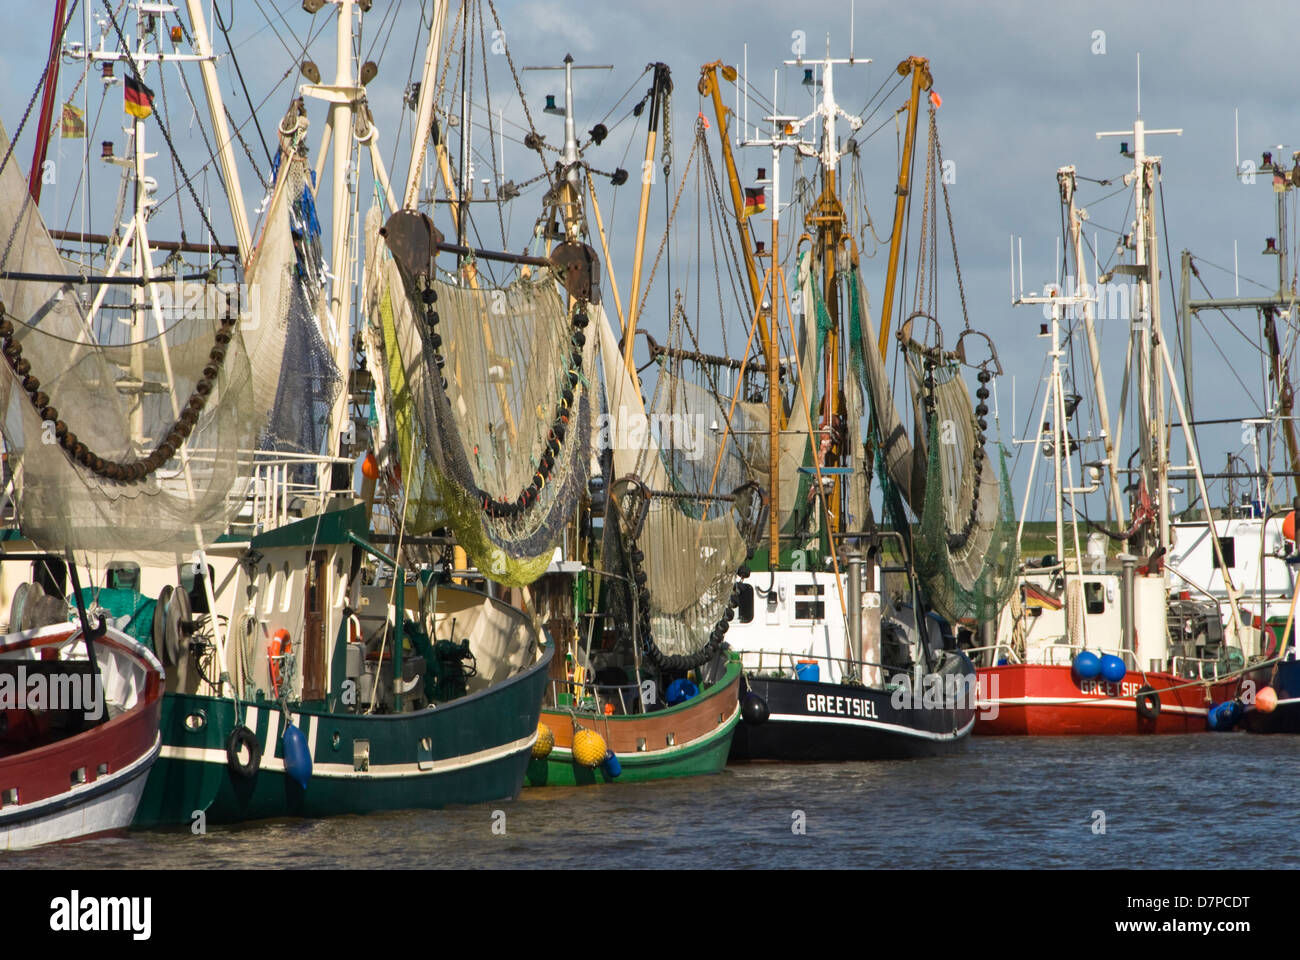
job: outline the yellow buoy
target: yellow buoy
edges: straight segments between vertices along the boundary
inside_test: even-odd
[[[537,738],[532,747],[532,756],[539,759],[544,759],[550,754],[554,746],[554,735],[551,729],[543,722],[539,722],[537,730]]]
[[[572,750],[574,761],[580,765],[589,768],[593,768],[599,765],[603,760],[607,751],[606,743],[601,736],[593,730],[581,729],[574,734]]]

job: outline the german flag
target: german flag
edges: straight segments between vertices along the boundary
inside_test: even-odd
[[[754,188],[744,188],[745,197],[744,208],[742,219],[765,210],[765,190],[761,187]]]
[[[137,76],[133,74],[125,77],[124,90],[124,108],[127,113],[139,119],[144,119],[150,116],[153,110],[154,93]]]
[[[1022,586],[1025,607],[1031,609],[1041,609],[1060,610],[1064,603],[1059,599],[1029,583]]]

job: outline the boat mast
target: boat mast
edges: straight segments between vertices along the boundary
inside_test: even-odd
[[[325,101],[330,107],[317,160],[318,178],[328,153],[332,147],[332,222],[331,282],[327,316],[321,318],[323,336],[330,348],[337,369],[348,384],[352,361],[351,313],[352,309],[352,266],[355,255],[354,182],[350,179],[359,172],[359,148],[354,162],[353,142],[368,149],[375,180],[391,210],[396,201],[380,154],[378,133],[367,104],[365,85],[375,78],[377,67],[369,61],[361,67],[359,82],[352,77],[353,19],[362,15],[370,5],[353,0],[327,0],[338,7],[335,78],[333,84],[306,83],[299,86],[300,95]],[[331,456],[348,457],[346,422],[349,416],[350,390],[345,387],[335,400],[330,415]],[[438,5],[431,34],[440,36],[442,4]],[[413,162],[406,189],[410,190],[412,176],[418,186],[418,163]],[[333,483],[333,471],[320,471],[321,485]]]
[[[1136,282],[1137,297],[1132,309],[1130,325],[1131,357],[1136,356],[1138,368],[1138,411],[1143,487],[1156,498],[1157,536],[1153,549],[1170,546],[1170,511],[1168,450],[1165,441],[1166,424],[1161,354],[1165,349],[1161,331],[1158,268],[1158,242],[1153,205],[1155,180],[1162,157],[1146,155],[1147,135],[1182,135],[1182,129],[1146,129],[1140,110],[1140,77],[1139,73],[1138,112],[1132,130],[1097,132],[1096,137],[1132,136],[1132,151],[1127,141],[1121,143],[1122,155],[1133,158],[1135,170],[1124,178],[1133,184],[1136,216],[1135,231],[1131,239],[1135,264],[1117,266],[1111,273],[1132,276]]]
[[[643,263],[650,188],[654,180],[654,152],[657,140],[661,109],[667,106],[668,97],[672,90],[669,66],[663,63],[654,63],[653,68],[653,81],[649,97],[649,114],[645,156],[642,167],[642,185],[635,242],[627,327],[624,336],[623,350],[625,366],[635,376],[635,369],[633,357],[634,341],[639,310],[640,286]]]
[[[905,77],[911,72],[912,81],[910,97],[906,106],[908,117],[896,192],[896,202],[880,323],[879,348],[882,360],[886,358],[903,235],[903,224],[907,209],[911,178],[914,162],[914,145],[921,93],[932,88],[932,79],[927,58],[913,56],[901,62],[897,68],[898,74]]]
[[[1158,482],[1158,527],[1155,551],[1170,547],[1168,457],[1164,418],[1164,376],[1168,377],[1171,395],[1177,410],[1192,472],[1205,508],[1208,528],[1213,531],[1213,517],[1191,423],[1176,380],[1168,348],[1160,331],[1158,279],[1158,243],[1155,227],[1152,188],[1162,157],[1145,155],[1146,135],[1181,135],[1182,129],[1146,129],[1140,115],[1140,63],[1139,59],[1138,116],[1131,131],[1099,131],[1096,137],[1133,136],[1133,149],[1129,153],[1126,142],[1121,141],[1121,153],[1134,159],[1134,171],[1125,178],[1134,184],[1136,218],[1134,244],[1136,265],[1118,265],[1107,277],[1118,274],[1136,277],[1139,297],[1131,315],[1129,363],[1136,352],[1139,360],[1139,414],[1142,438],[1143,482],[1150,491]],[[1234,624],[1240,625],[1239,597],[1217,536],[1210,538],[1225,583]],[[1154,408],[1156,419],[1154,433],[1148,429],[1148,411]]]
[[[837,193],[836,170],[840,160],[849,152],[840,150],[836,130],[836,118],[845,118],[854,132],[862,126],[861,118],[847,114],[835,101],[833,77],[835,64],[871,63],[869,59],[832,59],[827,36],[827,56],[820,62],[822,94],[821,102],[810,115],[787,127],[796,137],[807,124],[821,122],[821,143],[819,149],[800,141],[795,148],[803,155],[814,158],[820,163],[822,174],[822,191],[806,222],[817,231],[817,245],[823,268],[823,298],[830,322],[824,347],[824,391],[818,444],[835,438],[837,420],[842,418],[840,351],[840,309],[837,278],[837,254],[845,233],[847,218]],[[826,502],[826,530],[831,539],[840,528],[843,491],[841,475],[833,474],[831,495]],[[785,63],[802,67],[804,60],[800,59]]]
[[[29,173],[29,189],[33,202],[39,206],[43,176],[43,169],[51,133],[53,107],[57,91],[59,68],[61,60],[60,51],[65,21],[66,0],[55,0],[52,29],[40,115],[32,164]]]
[[[1057,177],[1063,203],[1068,207],[1068,239],[1075,261],[1075,296],[1085,329],[1091,372],[1096,398],[1098,415],[1102,425],[1105,458],[1109,476],[1109,504],[1116,522],[1121,522],[1123,515],[1118,466],[1101,366],[1100,348],[1095,329],[1094,318],[1096,297],[1087,295],[1091,292],[1086,281],[1086,267],[1083,253],[1082,230],[1082,214],[1075,204],[1077,183],[1075,166],[1071,165],[1057,169]]]
[[[1075,487],[1069,458],[1071,441],[1068,430],[1061,358],[1065,355],[1060,339],[1060,321],[1065,308],[1088,309],[1093,299],[1079,284],[1074,291],[1065,295],[1050,289],[1043,295],[1034,294],[1013,296],[1012,306],[1035,305],[1050,307],[1050,324],[1044,324],[1039,336],[1050,335],[1052,364],[1048,387],[1035,434],[1019,443],[1027,443],[1039,448],[1050,430],[1049,448],[1054,470],[1056,554],[1068,595],[1069,577],[1083,577],[1082,560],[1074,500],[1076,494],[1089,494],[1097,489],[1096,481],[1085,487]],[[1017,534],[1018,548],[1029,507],[1037,455],[1031,458],[1029,476]],[[1064,527],[1064,501],[1068,495],[1070,503],[1074,566],[1067,562],[1067,544]],[[1073,168],[1069,167],[1058,171],[1058,180],[1067,169],[1072,183]],[[1086,638],[1069,637],[1071,644],[1078,640],[1086,644]],[[1014,260],[1011,286],[1015,289]],[[1048,423],[1049,410],[1052,421]]]

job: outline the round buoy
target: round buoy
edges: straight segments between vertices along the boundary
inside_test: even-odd
[[[539,759],[544,759],[550,754],[554,746],[554,733],[544,722],[538,722],[537,737],[532,747],[532,756]]]
[[[1073,671],[1078,679],[1086,680],[1095,679],[1101,671],[1101,660],[1094,654],[1085,650],[1077,655],[1073,662]]]
[[[1126,674],[1126,668],[1122,658],[1107,653],[1100,658],[1100,674],[1107,681],[1113,683],[1120,683]]]
[[[378,464],[373,452],[367,451],[361,465],[362,475],[369,480],[377,480],[379,476],[379,469]]]
[[[594,768],[602,763],[608,748],[602,737],[593,730],[581,729],[574,734],[572,750],[574,761],[583,767]]]
[[[1255,699],[1255,707],[1258,712],[1266,714],[1271,713],[1276,709],[1278,698],[1275,690],[1270,686],[1265,686],[1257,692]]]
[[[1296,519],[1295,510],[1288,512],[1283,521],[1282,529],[1285,539],[1294,543],[1296,539]]]
[[[744,697],[741,706],[742,717],[748,723],[755,725],[765,722],[770,714],[769,707],[762,697],[757,694],[751,692]]]

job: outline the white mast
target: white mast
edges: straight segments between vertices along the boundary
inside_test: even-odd
[[[1135,264],[1118,266],[1113,272],[1133,277],[1136,282],[1137,298],[1132,310],[1130,333],[1138,363],[1138,389],[1140,445],[1143,483],[1156,499],[1158,515],[1158,547],[1170,546],[1168,460],[1165,436],[1164,382],[1159,354],[1164,339],[1161,334],[1158,258],[1158,238],[1154,227],[1153,188],[1161,157],[1146,155],[1146,135],[1182,135],[1182,129],[1146,129],[1140,114],[1140,79],[1139,75],[1138,114],[1131,131],[1099,131],[1096,137],[1132,136],[1132,151],[1123,151],[1134,160],[1134,171],[1124,179],[1133,185],[1136,215],[1132,240]]]

